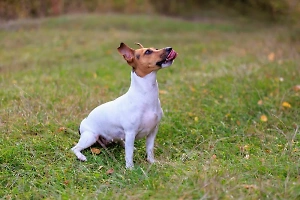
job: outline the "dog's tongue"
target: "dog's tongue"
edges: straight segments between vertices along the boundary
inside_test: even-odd
[[[167,57],[166,59],[167,61],[174,60],[176,58],[177,54],[174,50],[171,50],[171,51]]]

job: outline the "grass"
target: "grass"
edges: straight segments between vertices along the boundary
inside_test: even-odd
[[[4,199],[220,199],[300,199],[300,137],[299,133],[300,111],[300,91],[295,86],[300,84],[300,58],[298,42],[291,42],[289,30],[283,25],[275,25],[237,19],[227,20],[196,21],[192,22],[156,16],[96,15],[73,15],[64,17],[10,22],[1,25],[0,36],[0,138],[0,197]],[[139,42],[146,46],[162,47],[171,46],[180,54],[173,66],[158,72],[158,78],[161,92],[160,97],[165,115],[161,123],[155,146],[157,164],[149,165],[145,160],[144,140],[136,141],[135,168],[131,171],[125,170],[124,151],[119,145],[95,155],[88,149],[84,151],[89,161],[84,163],[77,161],[70,149],[78,140],[79,136],[75,133],[80,122],[93,108],[102,103],[113,99],[127,91],[130,82],[129,77],[130,70],[116,50],[120,41],[134,47],[134,42]]]

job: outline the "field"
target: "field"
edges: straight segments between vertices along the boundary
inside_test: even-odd
[[[285,25],[256,22],[249,19],[234,19],[206,18],[193,21],[157,16],[108,14],[104,15],[72,15],[34,20],[22,20],[0,24],[0,198],[7,199],[300,199],[300,53],[299,41],[293,41],[293,35]],[[130,83],[130,69],[115,49],[123,42],[134,48],[134,41],[157,48],[172,46],[179,54],[173,66],[158,72],[160,96],[164,114],[156,140],[155,149],[157,163],[150,165],[145,160],[145,140],[136,141],[135,166],[133,170],[125,170],[124,149],[117,145],[105,150],[96,145],[82,152],[87,156],[88,162],[79,162],[70,150],[79,138],[77,131],[79,123],[96,106],[119,96],[127,91]]]

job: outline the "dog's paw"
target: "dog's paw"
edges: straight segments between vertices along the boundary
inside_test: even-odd
[[[147,161],[152,164],[156,162],[157,161],[153,158],[155,157],[150,156],[152,157],[148,156],[150,157],[147,157]]]
[[[134,164],[132,163],[126,163],[126,169],[132,170],[134,168]]]
[[[155,163],[157,161],[154,159],[147,159],[147,161],[151,164]]]
[[[79,160],[84,162],[88,160],[86,158],[83,154],[79,153],[82,155],[77,155],[76,153],[76,155]]]
[[[71,149],[76,156],[80,161],[87,161],[86,157],[79,151],[74,147]]]

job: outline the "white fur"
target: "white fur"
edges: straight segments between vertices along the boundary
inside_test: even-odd
[[[131,72],[131,84],[128,92],[113,101],[108,102],[97,107],[81,122],[80,128],[81,136],[79,142],[72,149],[72,150],[80,161],[86,161],[86,158],[80,151],[93,145],[97,140],[101,136],[110,141],[112,140],[116,141],[120,140],[125,141],[125,152],[126,168],[133,168],[133,162],[134,140],[146,137],[146,144],[147,160],[151,163],[155,162],[153,150],[155,138],[158,130],[158,126],[162,116],[162,111],[158,95],[158,86],[156,78],[156,70],[147,75],[141,78],[142,77],[137,76],[135,72]],[[173,63],[169,63],[165,67],[170,65]]]
[[[172,61],[168,61],[168,62],[162,64],[162,68],[165,68],[170,66],[171,64],[172,66],[173,61],[172,59]]]

